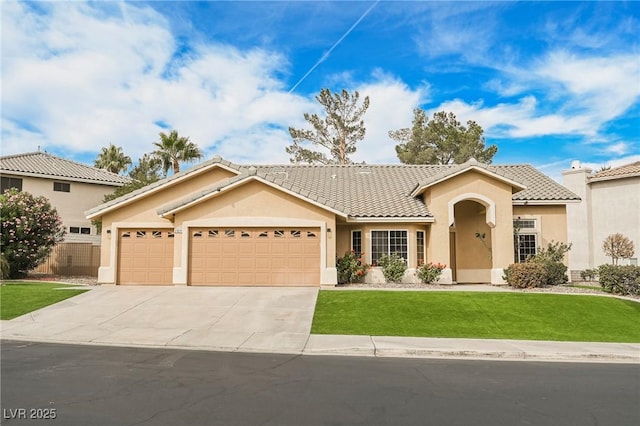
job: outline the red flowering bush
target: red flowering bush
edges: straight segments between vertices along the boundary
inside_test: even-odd
[[[10,189],[0,196],[0,215],[2,222],[1,244],[3,256],[9,265],[9,277],[14,278],[22,276],[42,262],[50,253],[53,247],[64,235],[64,230],[61,219],[58,215],[56,209],[52,207],[46,197],[36,197],[26,192],[20,192],[14,189]]]
[[[338,275],[338,283],[342,284],[356,282],[360,281],[366,274],[370,267],[371,266],[363,262],[362,257],[357,257],[354,251],[344,253],[346,254],[341,258],[337,258],[336,263]],[[360,255],[363,256],[364,252]]]
[[[420,280],[424,283],[430,284],[438,280],[446,266],[445,264],[437,263],[436,264],[430,262],[421,264],[416,270],[416,274]]]

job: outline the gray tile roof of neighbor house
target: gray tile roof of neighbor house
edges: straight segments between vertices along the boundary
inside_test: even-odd
[[[640,161],[606,170],[601,171],[594,174],[589,177],[589,181],[591,182],[603,180],[619,179],[640,176]]]
[[[116,174],[100,169],[65,159],[43,152],[31,152],[29,153],[19,154],[0,157],[0,172],[4,174],[13,174],[46,178],[99,184],[113,186],[121,186],[131,181],[130,178]]]

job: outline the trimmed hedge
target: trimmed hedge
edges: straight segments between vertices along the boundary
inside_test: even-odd
[[[548,278],[547,271],[544,264],[533,262],[526,262],[512,264],[504,270],[505,273],[504,278],[511,287],[520,288],[526,288],[541,287],[547,284]]]
[[[601,287],[606,291],[615,294],[626,295],[630,294],[635,295],[640,295],[640,266],[626,265],[610,265],[606,264],[598,267],[598,274]]]

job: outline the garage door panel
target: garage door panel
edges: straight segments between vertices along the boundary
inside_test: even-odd
[[[223,230],[219,229],[216,238],[193,237],[190,239],[189,284],[194,285],[319,285],[320,277],[320,230],[315,228],[228,228]],[[192,229],[189,234],[193,236],[195,232],[203,236],[214,233],[213,228]]]
[[[121,285],[168,285],[173,283],[173,246],[174,240],[172,231],[159,229],[123,229],[118,232],[118,274],[117,283]]]

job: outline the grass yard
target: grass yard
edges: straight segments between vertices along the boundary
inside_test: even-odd
[[[14,318],[80,294],[88,290],[73,290],[69,289],[59,290],[55,290],[64,287],[69,287],[68,285],[47,283],[28,282],[4,281],[0,287],[0,319],[5,320],[9,320]]]
[[[608,297],[548,294],[458,292],[320,291],[317,302],[311,333],[320,334],[470,338],[484,338],[530,340],[607,342],[640,342],[640,303]]]

